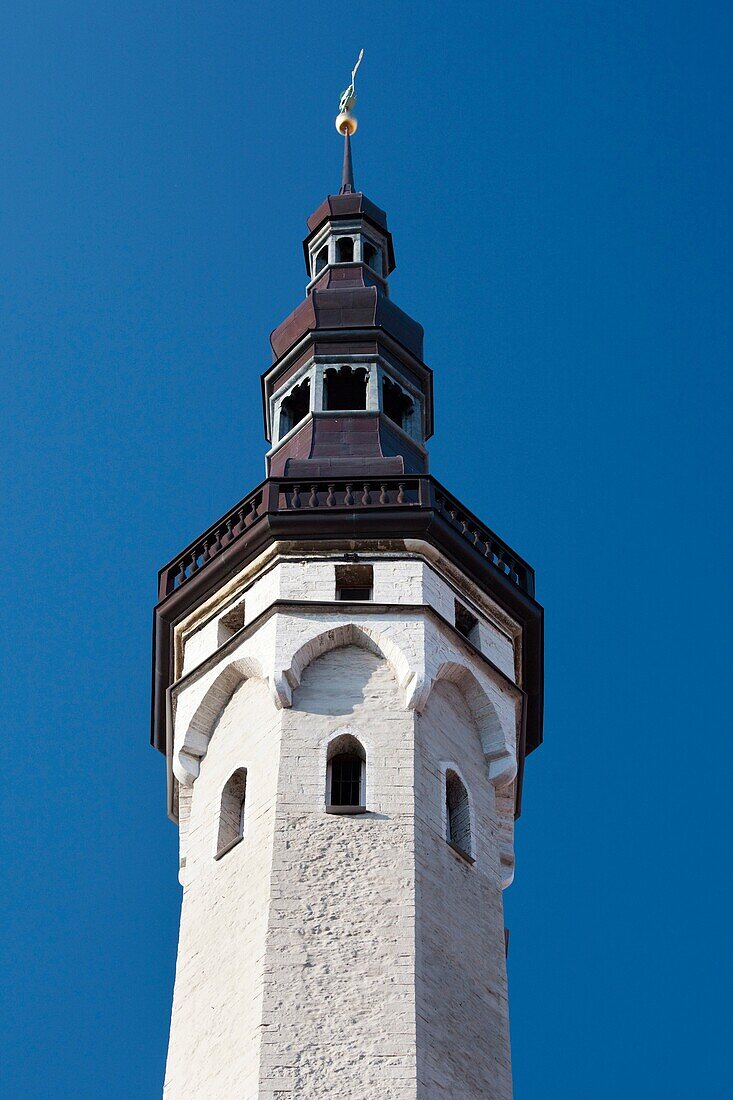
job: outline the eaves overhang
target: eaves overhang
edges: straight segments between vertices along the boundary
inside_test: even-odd
[[[374,286],[355,286],[314,291],[297,306],[270,334],[270,342],[274,363],[283,358],[306,332],[360,330],[382,330],[388,333],[413,356],[422,360],[424,332],[423,326],[412,318]]]

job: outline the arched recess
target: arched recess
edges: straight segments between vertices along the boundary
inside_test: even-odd
[[[504,729],[496,707],[474,674],[467,666],[454,662],[444,662],[439,668],[428,687],[426,697],[420,700],[420,710],[424,707],[432,687],[442,679],[455,684],[465,699],[477,724],[483,750],[488,766],[489,777],[496,788],[503,788],[512,782],[517,772],[516,745],[516,728]]]
[[[208,688],[189,721],[183,730],[175,728],[175,748],[172,765],[175,776],[184,786],[191,786],[199,774],[201,760],[206,754],[216,724],[224,709],[241,683],[248,679],[265,680],[259,662],[252,658],[241,658],[231,662],[222,669]]]
[[[405,709],[412,709],[417,692],[416,685],[422,680],[410,667],[407,657],[395,642],[385,634],[366,625],[346,623],[322,632],[307,641],[291,656],[289,666],[278,671],[274,678],[274,687],[283,707],[290,707],[292,703],[292,693],[299,686],[303,672],[311,662],[331,650],[351,645],[357,645],[385,659],[390,666],[404,695]]]

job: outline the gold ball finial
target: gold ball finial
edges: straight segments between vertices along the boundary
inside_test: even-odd
[[[356,132],[358,124],[357,118],[348,111],[340,112],[335,121],[336,128],[339,133],[345,136],[348,133],[350,137]]]

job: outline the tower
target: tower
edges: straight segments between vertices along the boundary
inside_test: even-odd
[[[525,759],[542,738],[542,612],[534,597],[533,569],[429,474],[426,445],[433,428],[432,373],[423,360],[423,329],[391,301],[388,279],[396,263],[386,215],[353,185],[350,103],[343,100],[344,161],[341,186],[310,215],[304,247],[307,281],[304,301],[271,335],[272,364],[261,377],[267,452],[265,480],[161,570],[154,620],[153,745],[166,755],[168,813],[179,826],[183,902],[164,1096],[169,1100],[266,1097],[368,1100],[508,1100],[512,1093],[502,890],[514,877],[513,833]]]

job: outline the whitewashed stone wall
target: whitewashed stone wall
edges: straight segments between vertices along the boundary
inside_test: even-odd
[[[414,848],[413,715],[405,708],[390,665],[364,649],[350,646],[327,653],[308,667],[294,696],[292,709],[284,712],[272,885],[272,900],[266,952],[261,1094],[317,1100],[414,1100],[416,1093],[414,931]],[[325,814],[326,753],[329,741],[345,733],[358,737],[366,752],[368,814],[355,817]]]
[[[488,779],[477,725],[461,693],[452,683],[437,683],[416,723],[415,794],[416,820],[416,980],[419,1100],[512,1100],[501,876],[493,784]],[[471,865],[446,844],[445,772],[450,767],[457,771],[468,790],[471,821],[471,850],[476,862]]]
[[[477,658],[456,631],[416,609],[383,613],[342,609],[335,602],[331,610],[282,610],[266,619],[258,630],[228,645],[226,649],[194,670],[173,690],[173,707],[175,712],[173,770],[180,783],[190,786],[198,774],[199,762],[206,753],[212,720],[227,699],[238,677],[252,675],[266,678],[277,706],[288,707],[303,670],[314,657],[332,648],[355,642],[385,657],[393,668],[408,708],[421,710],[435,681],[449,679],[471,695],[491,776],[497,786],[506,786],[516,775],[518,734],[521,717],[521,696],[511,680]]]
[[[280,716],[264,683],[250,678],[235,692],[217,724],[190,799],[190,815],[183,824],[188,834],[183,898],[170,1037],[164,1092],[165,1100],[215,1100],[226,1097],[257,1098],[261,1033],[265,942],[269,912],[280,737]],[[243,841],[219,860],[214,860],[221,793],[229,776],[239,767],[248,768]]]
[[[218,620],[242,597],[245,602],[245,624],[251,623],[276,600],[329,601],[335,598],[335,559],[312,554],[295,558],[282,558],[265,570],[261,576],[243,585],[241,595],[233,600],[230,588],[219,612],[209,610],[202,621],[182,624],[181,631],[184,641],[184,661],[182,672],[187,673],[213,653],[219,646]],[[390,604],[425,604],[434,608],[443,618],[452,623],[457,592],[433,566],[415,557],[394,558],[359,554],[359,564],[372,564],[374,572],[373,602]],[[511,679],[515,677],[515,659],[513,639],[490,615],[488,610],[459,596],[479,616],[479,637],[481,651]]]
[[[499,672],[481,659],[452,628],[420,608],[422,603],[452,623],[455,587],[415,555],[401,559],[374,559],[374,601],[391,609],[283,608],[223,645],[216,621],[243,597],[247,625],[278,600],[332,601],[335,595],[334,562],[321,557],[277,560],[243,590],[230,583],[220,609],[211,603],[201,622],[184,623],[185,663],[172,695],[174,776],[180,785],[181,878],[184,893],[165,1100],[271,1097],[367,1100],[510,1099],[511,1093],[501,890],[513,874],[513,784],[521,709],[511,637],[486,615],[480,645]],[[367,815],[341,816],[325,814],[326,753],[330,739],[348,733],[360,740],[367,754]],[[467,863],[446,845],[444,775],[448,766],[457,771],[469,790],[474,864]],[[219,860],[214,859],[221,791],[233,771],[248,769],[244,840]]]

